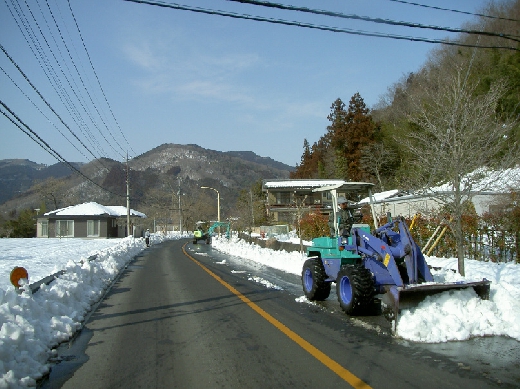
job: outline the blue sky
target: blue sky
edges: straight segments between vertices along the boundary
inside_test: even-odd
[[[222,151],[249,151],[294,166],[299,163],[305,138],[312,144],[326,132],[331,103],[339,97],[347,104],[354,93],[360,93],[368,107],[373,107],[392,84],[408,73],[418,70],[436,44],[353,35],[196,13],[118,0],[69,0],[97,76],[93,72],[84,50],[66,0],[49,0],[52,16],[45,1],[29,2],[38,24],[31,19],[31,13],[24,9],[52,69],[56,72],[57,88],[53,88],[15,22],[10,10],[16,12],[11,0],[0,3],[0,43],[66,124],[67,128],[37,95],[4,54],[0,52],[0,100],[49,145],[68,161],[87,162],[102,155],[122,162],[127,149],[132,158],[164,143],[196,144],[208,149]],[[448,27],[461,27],[465,22],[474,20],[471,15],[437,10],[386,0],[289,1],[283,0],[284,4],[358,15]],[[269,9],[222,0],[193,0],[182,3],[191,6],[370,32],[441,39],[455,34]],[[0,114],[0,159],[19,158],[50,164],[58,162],[4,116]],[[481,11],[487,0],[416,0],[415,3],[470,12]],[[67,46],[63,45],[51,16],[56,19]],[[42,30],[52,50],[47,49],[37,26]]]

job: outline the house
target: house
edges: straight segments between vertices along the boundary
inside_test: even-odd
[[[397,190],[393,190],[374,194],[373,199],[373,207],[376,214],[382,216],[386,215],[389,211],[394,216],[398,215],[410,218],[418,213],[425,214],[437,211],[443,206],[444,201],[448,200],[453,196],[452,192],[439,191],[423,194],[408,194],[400,192]],[[477,192],[473,193],[471,200],[475,208],[475,211],[479,216],[491,210],[494,203],[505,193],[496,191]],[[358,203],[361,205],[369,204],[370,200],[367,196]]]
[[[496,209],[503,208],[507,202],[511,191],[520,191],[520,167],[496,171],[486,168],[479,168],[463,177],[461,181],[462,201],[471,199],[476,213],[480,216],[487,212],[493,213]],[[410,218],[417,213],[427,214],[438,210],[446,203],[453,202],[454,194],[451,183],[447,183],[431,188],[425,193],[419,193],[412,194],[400,192],[396,190],[374,194],[373,204],[376,214],[384,216],[388,211],[393,215],[399,215]],[[370,200],[368,197],[360,201],[360,204],[368,204]]]
[[[346,182],[342,180],[326,179],[278,179],[276,180],[263,180],[262,186],[262,190],[266,195],[266,208],[268,216],[275,222],[292,224],[297,218],[298,211],[303,209],[307,212],[319,212],[324,215],[328,215],[331,211],[332,207],[332,197],[329,191],[313,191],[320,188],[335,185],[339,185]],[[337,195],[344,195],[342,192]],[[359,201],[361,199],[351,199]]]
[[[120,238],[126,236],[127,214],[127,208],[123,206],[106,206],[93,202],[90,202],[64,208],[49,212],[37,218],[37,237],[45,238],[49,237],[86,238]],[[130,209],[130,222],[133,233],[133,236],[141,236],[142,231],[141,220],[147,216],[143,213]]]
[[[275,222],[293,224],[300,210],[319,212],[324,215],[328,215],[332,208],[332,199],[329,191],[314,191],[319,188],[344,183],[344,180],[295,179],[263,180],[262,190],[266,195],[266,208],[268,216]],[[417,213],[426,213],[437,210],[443,205],[439,199],[448,197],[453,194],[444,187],[438,187],[434,192],[427,194],[411,194],[397,190],[391,190],[372,194],[372,203],[375,214],[379,216],[384,216],[389,212],[394,216],[400,215],[411,218]],[[480,215],[491,210],[494,202],[507,191],[503,190],[491,190],[486,191],[482,190],[473,194],[472,199],[476,212]],[[367,197],[362,199],[352,199],[362,206],[370,203],[370,199]]]

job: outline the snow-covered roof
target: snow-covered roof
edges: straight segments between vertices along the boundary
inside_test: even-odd
[[[127,208],[123,206],[106,206],[93,202],[85,203],[67,207],[45,213],[44,216],[86,216],[107,215],[117,217],[127,216]],[[130,215],[145,218],[148,217],[143,213],[130,209]]]
[[[264,187],[268,189],[275,188],[316,188],[326,186],[335,185],[339,185],[345,182],[342,180],[317,180],[305,179],[299,180],[296,179],[292,180],[280,180],[264,181]]]
[[[500,171],[495,171],[485,168],[480,168],[465,176],[462,181],[463,186],[471,184],[471,192],[479,192],[502,193],[520,187],[520,167],[508,169]],[[430,189],[422,193],[406,195],[399,195],[399,200],[406,200],[421,197],[437,195],[445,193],[451,193],[453,189],[450,184],[444,184]],[[396,189],[388,191],[373,194],[373,198],[375,202],[381,202],[387,200],[393,201],[397,198],[399,190]],[[368,196],[357,203],[359,204],[370,203]]]
[[[399,190],[396,189],[377,193],[373,194],[373,201],[378,202],[392,197],[398,194]],[[369,197],[366,197],[358,202],[358,204],[360,204],[369,203],[370,201]]]

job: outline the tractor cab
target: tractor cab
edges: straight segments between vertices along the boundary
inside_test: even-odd
[[[371,205],[373,200],[371,189],[375,184],[363,182],[344,182],[339,184],[317,188],[313,192],[330,192],[332,200],[332,205],[331,214],[328,220],[332,220],[330,235],[313,239],[313,245],[307,249],[314,252],[313,247],[328,247],[338,250],[339,247],[343,246],[342,252],[345,247],[353,244],[352,239],[352,228],[359,228],[369,232],[371,227],[367,224],[360,223],[362,216],[360,206],[355,205],[360,199],[369,195]],[[341,223],[339,215],[339,202],[343,198],[349,202],[349,211],[352,218],[347,229],[341,228]],[[371,211],[375,227],[377,228],[377,219],[371,206]]]

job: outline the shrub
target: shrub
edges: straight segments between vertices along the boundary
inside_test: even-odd
[[[305,240],[311,240],[317,237],[328,236],[329,234],[328,218],[325,216],[317,212],[312,212],[304,215],[300,220],[299,231],[300,229],[301,238]]]

